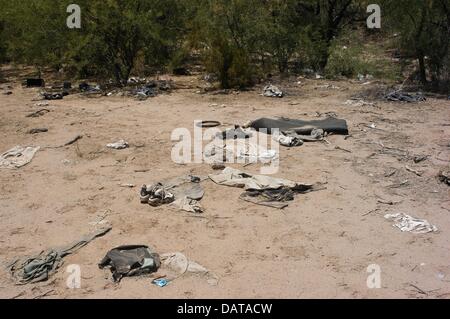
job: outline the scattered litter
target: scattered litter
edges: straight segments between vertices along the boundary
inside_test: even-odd
[[[282,98],[284,95],[282,91],[277,87],[273,85],[268,85],[264,87],[263,92],[263,96],[268,97],[273,97]]]
[[[35,106],[40,107],[50,106],[49,105],[49,103],[47,102],[42,102],[35,104]]]
[[[8,96],[13,94],[13,92],[11,91],[6,91],[8,92],[4,92],[3,95],[7,95]]]
[[[347,105],[357,107],[367,107],[365,106],[374,107],[378,106],[375,104],[377,103],[368,102],[363,99],[355,98],[356,99],[351,99],[346,101],[344,104],[345,105]]]
[[[41,147],[34,147],[30,146],[26,147],[19,146],[15,146],[15,147],[0,155],[0,168],[6,168],[10,169],[19,168],[24,166],[31,162],[36,153]]]
[[[202,213],[203,209],[198,202],[204,197],[204,190],[200,184],[201,178],[189,175],[175,178],[154,184],[150,186],[144,185],[141,190],[140,195],[140,199],[141,203],[150,205],[156,207],[167,204],[171,204],[181,210],[194,213]]]
[[[99,268],[103,269],[107,267],[112,271],[114,282],[120,282],[122,278],[128,276],[128,277],[141,275],[155,272],[159,269],[161,264],[159,255],[151,250],[148,246],[140,245],[129,245],[127,246],[121,246],[110,250],[99,264]]]
[[[45,114],[50,112],[50,110],[46,109],[42,109],[27,115],[26,117],[31,118],[35,118],[45,115]]]
[[[97,93],[101,92],[101,89],[99,85],[91,85],[85,82],[81,82],[83,83],[79,84],[79,90],[84,93],[90,94],[91,93]]]
[[[73,144],[79,140],[83,138],[83,136],[82,135],[78,135],[76,136],[63,145],[63,147],[68,146]]]
[[[221,125],[221,123],[217,121],[201,121],[196,124],[197,127],[204,128],[212,128],[217,127]]]
[[[35,134],[48,132],[48,129],[46,128],[36,128],[34,129],[29,129],[31,130],[27,131],[27,134]]]
[[[357,77],[358,81],[362,82],[365,81],[369,81],[374,79],[373,75],[368,74],[364,75],[362,74],[358,74]]]
[[[64,98],[67,94],[66,92],[60,93],[47,93],[43,92],[45,93],[41,93],[42,95],[45,100],[60,100]]]
[[[129,144],[124,140],[120,140],[114,143],[112,143],[105,145],[109,148],[119,150],[125,149],[129,147]]]
[[[439,172],[439,173],[438,177],[441,182],[447,184],[449,187],[450,185],[450,170],[446,170]]]
[[[162,288],[168,285],[169,283],[170,282],[166,279],[162,278],[160,279],[156,279],[152,281],[152,283]]]
[[[314,189],[313,185],[306,184],[302,184],[288,180],[261,175],[251,175],[235,169],[227,167],[218,175],[209,175],[210,179],[217,184],[225,186],[238,187],[243,188],[247,191],[241,195],[241,199],[257,204],[281,209],[287,206],[286,201],[290,201],[294,199],[294,194],[310,192]]]
[[[166,279],[167,282],[171,282],[181,277],[189,274],[194,275],[202,276],[206,279],[209,284],[214,286],[218,284],[219,278],[215,274],[211,273],[208,269],[201,265],[195,262],[190,260],[183,254],[179,252],[169,253],[161,255],[161,269],[170,272],[168,279]]]
[[[389,101],[398,102],[398,101],[411,103],[415,102],[419,102],[426,101],[426,97],[421,93],[415,93],[417,94],[410,93],[406,93],[398,91],[394,91],[390,93],[388,93],[385,97],[385,99]]]
[[[161,80],[157,80],[159,81],[151,81],[149,82],[145,85],[141,87],[136,89],[134,92],[135,97],[139,99],[140,100],[145,100],[150,97],[154,97],[157,96],[160,91],[166,92],[171,90],[173,85],[172,85],[171,81]]]
[[[56,272],[63,262],[63,258],[75,252],[89,243],[96,238],[104,235],[112,229],[110,228],[105,228],[83,237],[79,240],[69,245],[62,248],[52,248],[40,253],[39,255],[17,259],[7,266],[13,278],[17,285],[20,285],[39,282],[47,280],[52,274]]]
[[[430,232],[435,232],[438,230],[437,227],[431,224],[425,220],[415,218],[403,213],[397,213],[395,214],[387,214],[384,216],[386,219],[394,221],[396,223],[392,226],[399,228],[402,232],[406,232],[405,231],[417,234],[429,233]]]
[[[281,133],[274,133],[276,134],[272,134],[272,138],[276,141],[281,145],[283,146],[290,147],[302,146],[304,143],[302,139],[297,136],[287,136]]]
[[[330,84],[323,84],[325,85],[320,85],[315,87],[315,89],[326,89],[338,90],[342,89],[338,86],[337,86]]]

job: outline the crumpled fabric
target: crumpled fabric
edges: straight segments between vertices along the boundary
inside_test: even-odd
[[[397,213],[395,214],[387,214],[384,216],[386,219],[395,221],[395,224],[392,226],[399,228],[403,232],[409,232],[417,234],[420,234],[432,232],[436,232],[438,229],[437,227],[431,224],[426,220],[415,218],[406,214],[402,213]]]
[[[410,103],[426,101],[426,97],[421,93],[414,94],[410,93],[407,93],[396,91],[387,94],[385,97],[386,100],[396,102],[406,102]]]
[[[8,267],[13,279],[17,285],[22,285],[30,283],[35,283],[47,280],[51,275],[55,273],[62,264],[64,257],[75,252],[96,238],[104,235],[111,230],[111,226],[107,228],[104,228],[83,237],[79,240],[63,248],[55,248],[49,249],[35,256],[21,258],[17,259],[8,265]]]
[[[113,149],[120,150],[128,148],[129,146],[128,142],[127,142],[124,140],[120,140],[114,143],[107,144],[107,147]]]
[[[99,264],[99,269],[109,268],[113,275],[113,280],[116,282],[120,282],[122,278],[128,276],[128,277],[149,274],[155,272],[159,269],[161,264],[159,255],[151,250],[148,246],[142,245],[129,245],[127,246],[121,246],[110,250]]]
[[[67,94],[68,93],[42,93],[43,98],[46,100],[60,100],[64,98]]]
[[[277,133],[273,132],[271,137],[276,141],[280,143],[280,145],[288,147],[293,147],[300,146],[304,144],[304,142],[310,142],[319,141],[323,140],[324,136],[324,131],[321,129],[313,129],[309,135],[304,135],[298,134],[294,131],[285,131],[281,133]]]
[[[167,280],[169,282],[188,274],[197,275],[205,277],[209,285],[217,285],[219,280],[218,277],[203,266],[195,262],[190,260],[183,254],[179,252],[175,252],[173,253],[168,253],[161,255],[161,269],[169,272]]]
[[[251,140],[242,139],[238,139],[231,142],[224,143],[224,141],[220,139],[215,139],[214,142],[206,146],[204,153],[206,158],[206,163],[228,163],[226,162],[235,163],[235,162],[242,163],[260,163],[267,164],[279,159],[279,155],[278,151],[267,148],[255,143],[252,143]]]
[[[148,204],[155,207],[167,204],[171,204],[183,211],[199,213],[204,212],[199,202],[204,197],[204,190],[200,184],[201,178],[188,175],[190,176],[182,176],[154,184],[150,186],[144,185],[141,190],[140,197],[141,203]]]
[[[29,146],[25,147],[19,146],[15,146],[15,147],[0,155],[0,168],[4,168],[13,169],[22,167],[26,165],[31,162],[36,153],[41,147],[35,147]]]
[[[282,98],[284,94],[279,88],[273,85],[268,85],[264,87],[263,91],[263,95],[266,97],[273,97]]]
[[[281,209],[286,207],[286,204],[281,204],[279,203],[294,200],[294,194],[310,192],[314,189],[313,185],[299,183],[289,180],[262,175],[252,175],[233,168],[227,167],[220,174],[214,175],[209,175],[210,179],[217,184],[227,186],[244,188],[247,191],[240,195],[241,199],[260,205]]]

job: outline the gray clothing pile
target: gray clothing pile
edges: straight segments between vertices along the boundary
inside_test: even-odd
[[[227,167],[219,174],[209,176],[211,180],[217,184],[227,186],[244,188],[247,191],[241,194],[240,198],[246,201],[265,206],[281,209],[288,206],[287,201],[293,201],[295,194],[302,193],[306,193],[314,190],[313,185],[299,183],[289,180],[261,175],[254,175],[243,172],[233,168]]]
[[[63,263],[63,259],[64,257],[73,253],[83,247],[96,238],[104,235],[112,229],[109,227],[97,231],[83,237],[79,240],[65,247],[49,249],[35,256],[21,258],[17,259],[8,265],[8,267],[13,279],[17,285],[22,285],[30,283],[35,283],[47,280],[50,275],[54,274]]]

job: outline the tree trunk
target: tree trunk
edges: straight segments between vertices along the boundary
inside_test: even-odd
[[[427,84],[426,71],[424,55],[421,51],[418,55],[419,66],[419,70],[420,80],[423,85],[425,85]]]

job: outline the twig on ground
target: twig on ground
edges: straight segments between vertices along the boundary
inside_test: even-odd
[[[415,174],[418,176],[422,176],[423,173],[418,171],[411,168],[407,165],[405,167],[406,170]]]

